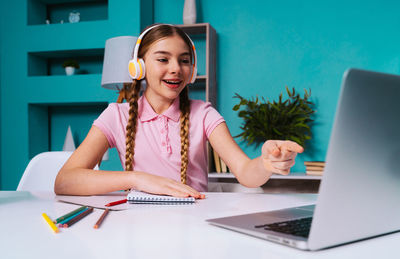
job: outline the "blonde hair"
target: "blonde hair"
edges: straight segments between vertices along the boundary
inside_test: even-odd
[[[138,112],[138,101],[141,88],[140,80],[135,79],[130,86],[126,88],[126,99],[130,106],[129,111],[129,117],[126,129],[126,152],[125,171],[132,171],[134,167],[134,156],[135,140],[137,128]],[[180,126],[181,148],[181,168],[180,173],[181,183],[187,184],[188,153],[189,147],[189,128],[190,106],[190,101],[188,95],[188,89],[186,86],[180,94]],[[190,50],[192,50],[191,43],[186,34],[178,28],[170,25],[160,25],[151,30],[143,37],[138,54],[139,57],[143,57],[148,50],[151,44],[157,40],[174,35],[179,35],[187,44]],[[191,52],[191,57],[193,60],[193,55]]]

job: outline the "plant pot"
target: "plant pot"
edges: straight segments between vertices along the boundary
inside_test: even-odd
[[[74,75],[75,73],[75,67],[67,66],[69,67],[65,67],[65,71],[67,76]]]

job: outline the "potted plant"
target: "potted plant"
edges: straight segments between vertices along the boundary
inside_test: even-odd
[[[281,93],[278,101],[266,101],[263,97],[261,102],[258,97],[254,98],[246,99],[236,93],[234,97],[241,101],[233,107],[233,111],[239,111],[239,115],[244,121],[241,127],[242,133],[236,136],[247,142],[248,145],[255,143],[259,145],[270,139],[283,140],[292,140],[304,147],[307,140],[311,139],[311,124],[313,121],[312,116],[315,111],[313,109],[314,103],[309,100],[311,92],[306,90],[303,97],[296,93],[294,87],[291,92],[288,87],[285,87],[289,98],[284,101]]]
[[[80,67],[80,66],[77,60],[71,59],[67,59],[69,60],[64,61],[62,65],[65,69],[66,73],[66,75],[71,75],[75,74],[75,69],[79,69]]]

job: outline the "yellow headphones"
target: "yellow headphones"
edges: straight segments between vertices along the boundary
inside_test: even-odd
[[[145,66],[144,61],[142,58],[138,58],[138,53],[142,38],[143,38],[145,34],[154,28],[166,24],[157,24],[147,29],[142,33],[140,34],[138,38],[134,49],[134,53],[133,57],[129,62],[128,68],[130,76],[133,79],[140,80],[144,78],[145,78]],[[195,82],[197,73],[197,57],[195,47],[193,42],[187,34],[185,33],[187,37],[190,41],[192,46],[193,59],[192,70],[191,76],[189,81],[191,84]],[[174,25],[169,25],[172,26]]]

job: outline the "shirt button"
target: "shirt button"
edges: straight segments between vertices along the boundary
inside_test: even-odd
[[[165,133],[164,129],[161,129],[160,133],[163,134]]]
[[[161,143],[163,147],[164,146],[167,144],[164,142]]]

